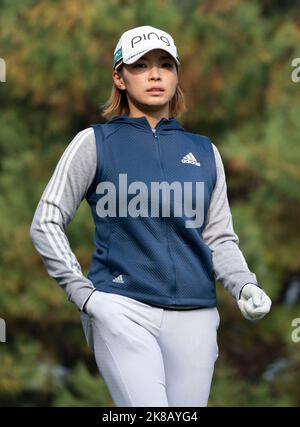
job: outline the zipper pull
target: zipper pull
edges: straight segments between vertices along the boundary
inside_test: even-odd
[[[152,128],[152,132],[153,132],[155,138],[157,138],[156,131],[156,129],[154,128]]]

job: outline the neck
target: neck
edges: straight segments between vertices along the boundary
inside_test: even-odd
[[[159,111],[147,112],[134,108],[131,108],[129,113],[128,116],[131,117],[138,117],[145,116],[149,123],[152,128],[156,128],[155,127],[159,121],[163,118],[169,118],[169,110],[167,105],[167,108],[163,108],[163,109]]]

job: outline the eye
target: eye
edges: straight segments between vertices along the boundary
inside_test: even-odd
[[[133,68],[140,68],[140,66],[146,65],[142,63],[137,63],[133,65]]]
[[[133,64],[133,68],[143,68],[145,66],[146,68],[146,64],[140,62],[136,62],[138,63]],[[167,63],[163,63],[162,66],[167,66],[167,68],[172,68],[174,64],[171,62],[165,62]]]

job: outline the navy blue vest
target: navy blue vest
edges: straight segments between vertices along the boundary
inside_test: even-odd
[[[205,307],[212,307],[217,305],[211,250],[202,238],[212,193],[216,182],[216,167],[212,143],[208,137],[186,131],[175,118],[162,118],[153,131],[145,116],[134,117],[116,116],[105,124],[92,124],[96,137],[97,160],[97,168],[94,180],[85,197],[90,206],[95,224],[95,248],[88,277],[98,290],[124,295],[151,305],[179,309]],[[175,199],[169,191],[170,197],[163,196],[163,192],[154,200],[151,186],[153,182],[170,184],[175,183],[182,191],[182,198]],[[194,209],[201,204],[202,220],[197,227],[187,227],[187,221],[196,220],[184,208],[186,202],[183,195]],[[203,188],[203,197],[196,196],[196,182]],[[142,208],[140,215],[134,216],[129,207]],[[102,185],[107,182],[113,184],[114,191],[110,191],[110,186],[104,191]],[[108,216],[103,215],[104,208],[115,206]],[[174,214],[175,208],[180,208],[180,203],[182,208],[181,216]],[[192,191],[184,191],[187,182],[191,184]],[[170,210],[167,214],[163,209],[168,205]],[[108,200],[115,200],[115,204],[109,204]],[[128,206],[128,211],[124,213],[124,206]],[[140,202],[136,203],[138,194]],[[105,195],[107,203],[103,203]]]

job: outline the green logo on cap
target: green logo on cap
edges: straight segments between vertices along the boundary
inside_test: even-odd
[[[122,48],[119,48],[115,53],[113,59],[113,60],[114,66],[121,57],[122,59]]]

